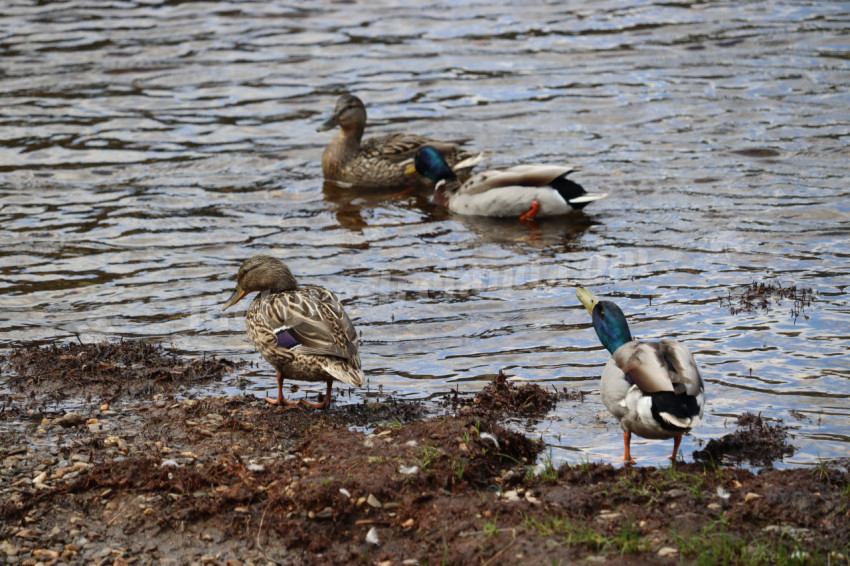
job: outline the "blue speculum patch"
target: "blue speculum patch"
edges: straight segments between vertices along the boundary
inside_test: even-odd
[[[282,348],[289,349],[299,344],[296,338],[290,333],[288,329],[281,329],[277,334],[277,343],[278,347]]]

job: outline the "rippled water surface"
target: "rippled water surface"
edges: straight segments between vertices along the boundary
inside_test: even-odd
[[[583,403],[565,401],[537,427],[558,459],[616,460],[622,451],[619,429],[598,396],[598,376],[607,357],[573,291],[580,284],[620,303],[639,339],[674,336],[692,348],[707,381],[706,421],[682,446],[687,458],[699,442],[725,434],[738,414],[751,410],[792,424],[799,451],[788,464],[809,463],[850,453],[850,360],[848,148],[850,141],[850,4],[819,2],[437,2],[413,8],[390,2],[13,2],[0,13],[0,132],[0,264],[2,347],[28,340],[143,338],[163,341],[186,353],[214,353],[263,362],[244,336],[244,307],[220,313],[242,259],[269,252],[286,261],[301,280],[336,289],[362,334],[362,359],[371,388],[409,398],[429,398],[453,388],[476,390],[501,369],[522,379],[589,392]],[[372,133],[405,130],[447,139],[470,138],[472,148],[489,151],[488,167],[535,161],[566,162],[583,168],[574,178],[591,191],[611,193],[582,213],[537,225],[477,220],[437,212],[420,196],[355,194],[323,183],[319,158],[332,133],[315,133],[340,93],[351,90],[367,102]],[[752,280],[811,288],[818,300],[795,320],[788,300],[767,312],[731,315],[725,300]],[[244,373],[248,389],[264,396],[275,384],[272,369],[262,362]],[[672,442],[639,441],[633,452],[644,465],[662,462]]]

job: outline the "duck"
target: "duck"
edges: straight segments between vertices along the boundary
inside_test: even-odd
[[[457,176],[437,146],[426,145],[420,148],[413,157],[413,164],[406,169],[407,175],[422,174],[434,183],[434,204],[447,208],[453,212],[470,216],[517,217],[524,222],[530,222],[535,219],[562,215],[575,210],[581,210],[591,202],[607,197],[607,193],[589,193],[579,184],[566,178],[577,168],[558,165],[515,165],[506,169],[494,169],[475,174],[464,182]]]
[[[650,439],[674,439],[672,460],[675,464],[682,437],[701,423],[706,398],[704,384],[692,354],[687,347],[675,340],[663,340],[655,342],[640,342],[633,339],[623,311],[613,301],[599,300],[587,289],[579,287],[576,292],[578,298],[591,314],[594,329],[603,346],[612,354],[604,368],[601,379],[601,394],[604,405],[618,421],[623,431],[624,453],[623,460],[626,465],[634,464],[630,449],[631,434]]]
[[[317,408],[326,408],[330,405],[333,380],[361,388],[364,379],[359,352],[359,342],[355,328],[335,294],[331,291],[316,285],[299,285],[288,266],[277,258],[260,254],[243,261],[238,271],[236,288],[222,307],[222,311],[234,305],[249,293],[258,292],[248,308],[246,316],[246,328],[248,337],[264,359],[277,370],[277,399],[266,399],[272,405],[304,405]],[[313,403],[306,400],[290,401],[283,396],[282,387],[284,375],[291,379],[312,382],[327,382],[326,392],[322,403]]]
[[[590,194],[580,185],[566,177],[577,169],[567,166],[534,164],[514,166],[506,169],[479,172],[463,182],[453,170],[438,147],[426,144],[415,153],[414,162],[406,171],[409,175],[417,173],[430,179],[436,185],[432,201],[458,214],[495,217],[517,217],[524,222],[532,221],[536,218],[559,216],[584,207],[591,202],[607,197],[607,193],[599,194]]]
[[[468,177],[473,167],[483,159],[484,154],[470,152],[459,148],[463,142],[444,142],[409,133],[394,133],[362,139],[367,121],[366,108],[361,99],[351,94],[343,94],[337,100],[331,116],[316,129],[321,133],[339,126],[339,134],[325,148],[322,158],[322,169],[325,180],[369,190],[385,190],[411,187],[430,189],[431,185],[425,177],[415,178],[405,175],[405,171],[417,150],[427,144],[439,148],[459,174]]]

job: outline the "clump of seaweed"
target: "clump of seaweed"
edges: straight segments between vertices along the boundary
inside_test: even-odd
[[[711,439],[706,445],[705,449],[694,452],[693,456],[696,461],[720,463],[738,465],[746,461],[751,465],[766,468],[772,468],[775,461],[791,455],[796,451],[795,447],[788,442],[788,427],[782,424],[770,424],[759,415],[746,412],[737,418],[737,430],[718,439]]]
[[[502,414],[529,416],[541,416],[553,408],[557,401],[557,396],[543,389],[539,385],[531,383],[525,383],[519,386],[508,380],[504,372],[501,372],[479,393],[475,397],[473,401],[477,408]]]
[[[8,357],[8,365],[18,376],[9,382],[13,388],[62,396],[74,390],[82,390],[113,398],[125,394],[152,393],[156,389],[168,389],[180,385],[191,386],[221,377],[243,363],[212,356],[190,359],[185,359],[166,351],[161,345],[138,341],[122,341],[116,342],[51,344],[43,346],[29,344],[14,349]]]
[[[778,304],[783,298],[793,301],[791,313],[795,323],[799,315],[808,320],[808,316],[804,314],[805,308],[812,304],[815,297],[811,288],[799,288],[795,285],[788,287],[782,287],[781,284],[759,283],[755,281],[744,287],[739,296],[734,296],[729,290],[727,300],[731,315],[742,313],[753,313],[759,310],[766,312],[770,311],[773,301]]]
[[[501,370],[481,391],[472,396],[461,395],[457,390],[450,391],[446,396],[446,400],[440,403],[444,406],[450,406],[455,409],[462,408],[469,413],[490,418],[519,417],[534,419],[540,418],[553,408],[558,402],[563,400],[583,402],[585,392],[564,389],[560,391],[553,386],[553,391],[549,391],[534,383],[523,383],[519,385],[514,381],[509,380],[505,372]]]

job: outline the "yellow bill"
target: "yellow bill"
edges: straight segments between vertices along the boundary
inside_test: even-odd
[[[578,298],[588,311],[592,315],[594,307],[599,301],[592,293],[583,287],[579,287],[576,291],[577,298]]]

